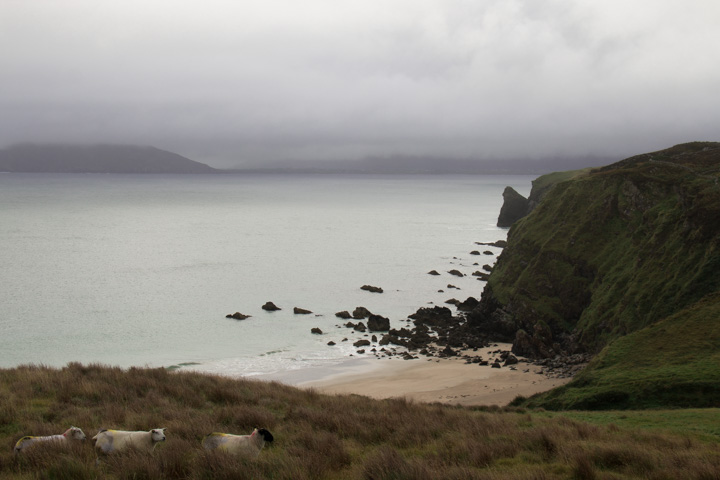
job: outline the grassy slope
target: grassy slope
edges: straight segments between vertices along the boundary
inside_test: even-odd
[[[159,478],[222,479],[265,478],[294,479],[324,478],[331,479],[499,479],[624,478],[713,478],[720,470],[720,437],[652,431],[608,425],[595,425],[567,417],[548,418],[548,413],[533,414],[523,410],[468,409],[438,405],[413,404],[400,400],[375,401],[359,396],[326,396],[277,384],[228,379],[191,373],[173,373],[160,369],[121,369],[73,364],[63,369],[24,367],[0,371],[0,478],[32,478],[83,479],[96,478]],[[45,435],[64,431],[70,424],[82,427],[90,437],[101,427],[132,429],[167,428],[168,441],[158,446],[152,455],[131,452],[106,458],[97,466],[90,442],[65,449],[42,445],[15,459],[11,452],[16,440],[26,434]],[[255,425],[267,427],[277,440],[254,461],[200,450],[200,439],[209,431],[248,432]],[[698,411],[695,417],[717,418],[717,410]]]
[[[717,220],[720,216],[720,144],[695,144],[682,145],[665,151],[639,156],[555,185],[532,214],[518,222],[509,233],[508,246],[499,259],[488,283],[493,295],[513,312],[520,328],[531,332],[535,321],[548,323],[556,336],[575,331],[583,348],[598,350],[617,339],[672,316],[673,329],[658,330],[652,341],[672,354],[663,357],[661,349],[640,349],[644,337],[636,335],[614,345],[589,366],[588,371],[553,396],[545,395],[534,403],[548,407],[580,408],[618,406],[686,405],[693,396],[683,392],[692,381],[697,406],[720,404],[720,397],[711,386],[720,377],[720,363],[709,362],[720,350],[718,343],[702,342],[705,330],[720,322],[718,297],[711,294],[720,290],[720,243]],[[646,390],[632,394],[610,387],[620,381],[631,383],[639,381]],[[630,353],[642,351],[651,367],[644,366]],[[701,316],[692,305],[706,296]],[[667,386],[650,386],[662,376]],[[606,401],[589,399],[606,391]],[[671,359],[686,359],[680,366]],[[683,328],[684,322],[695,322]]]
[[[702,301],[650,326],[620,338],[610,344],[594,359],[589,366],[569,383],[552,391],[532,397],[526,404],[553,409],[595,409],[618,408],[697,407],[717,406],[720,396],[720,294],[712,294]]]

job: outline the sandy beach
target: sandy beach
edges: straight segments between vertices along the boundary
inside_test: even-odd
[[[374,358],[354,358],[332,368],[310,369],[266,376],[266,380],[275,380],[302,388],[311,388],[319,392],[329,394],[356,394],[378,399],[401,397],[420,402],[436,402],[466,406],[481,405],[506,405],[518,395],[529,396],[567,383],[569,379],[550,378],[540,373],[541,368],[521,361],[513,370],[509,367],[495,368],[466,363],[462,358],[401,360],[400,358],[388,358],[378,359]],[[510,350],[511,344],[500,344],[471,353],[490,360],[495,357],[494,350]]]

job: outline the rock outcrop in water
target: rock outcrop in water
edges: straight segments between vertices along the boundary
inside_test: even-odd
[[[263,310],[270,311],[277,311],[282,309],[278,307],[272,302],[268,301],[261,307]]]
[[[368,291],[374,293],[383,293],[383,289],[380,287],[373,286],[369,285],[364,285],[360,288],[363,290]]]
[[[529,205],[528,199],[523,196],[511,187],[509,186],[504,189],[503,196],[504,202],[501,208],[498,219],[497,224],[498,227],[505,228],[509,227],[518,220],[523,217],[528,213]]]

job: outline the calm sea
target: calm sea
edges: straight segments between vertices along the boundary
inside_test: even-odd
[[[0,174],[0,257],[2,285],[0,292],[0,367],[31,363],[60,366],[72,361],[124,366],[168,366],[195,362],[200,369],[234,375],[253,375],[337,362],[355,351],[350,342],[341,342],[350,333],[333,314],[360,306],[390,318],[392,326],[402,326],[408,315],[431,302],[442,305],[449,298],[479,297],[484,284],[470,274],[493,260],[500,249],[474,245],[506,238],[506,231],[495,226],[505,186],[509,185],[527,196],[533,176],[451,176],[103,175]],[[238,311],[253,316],[245,321],[228,320],[224,315]],[[381,295],[360,290],[365,283],[385,289]],[[270,313],[260,309],[269,300],[283,310]],[[293,315],[293,306],[311,310],[313,315]],[[462,279],[446,273],[455,268],[468,275]],[[469,255],[475,249],[493,251],[493,255]],[[323,329],[323,336],[309,333],[312,327]],[[433,268],[443,275],[427,275]],[[446,288],[451,283],[461,290]]]

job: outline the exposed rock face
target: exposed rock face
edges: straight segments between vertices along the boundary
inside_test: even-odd
[[[261,307],[263,310],[270,311],[276,311],[281,310],[280,308],[276,306],[273,302],[267,302]]]
[[[497,223],[497,227],[505,228],[509,227],[518,220],[523,217],[528,213],[529,204],[528,199],[520,194],[511,187],[507,186],[504,191],[503,196],[504,202],[501,208]]]
[[[390,327],[390,322],[388,318],[377,315],[371,314],[368,319],[367,323],[367,327],[369,331],[389,331]]]

